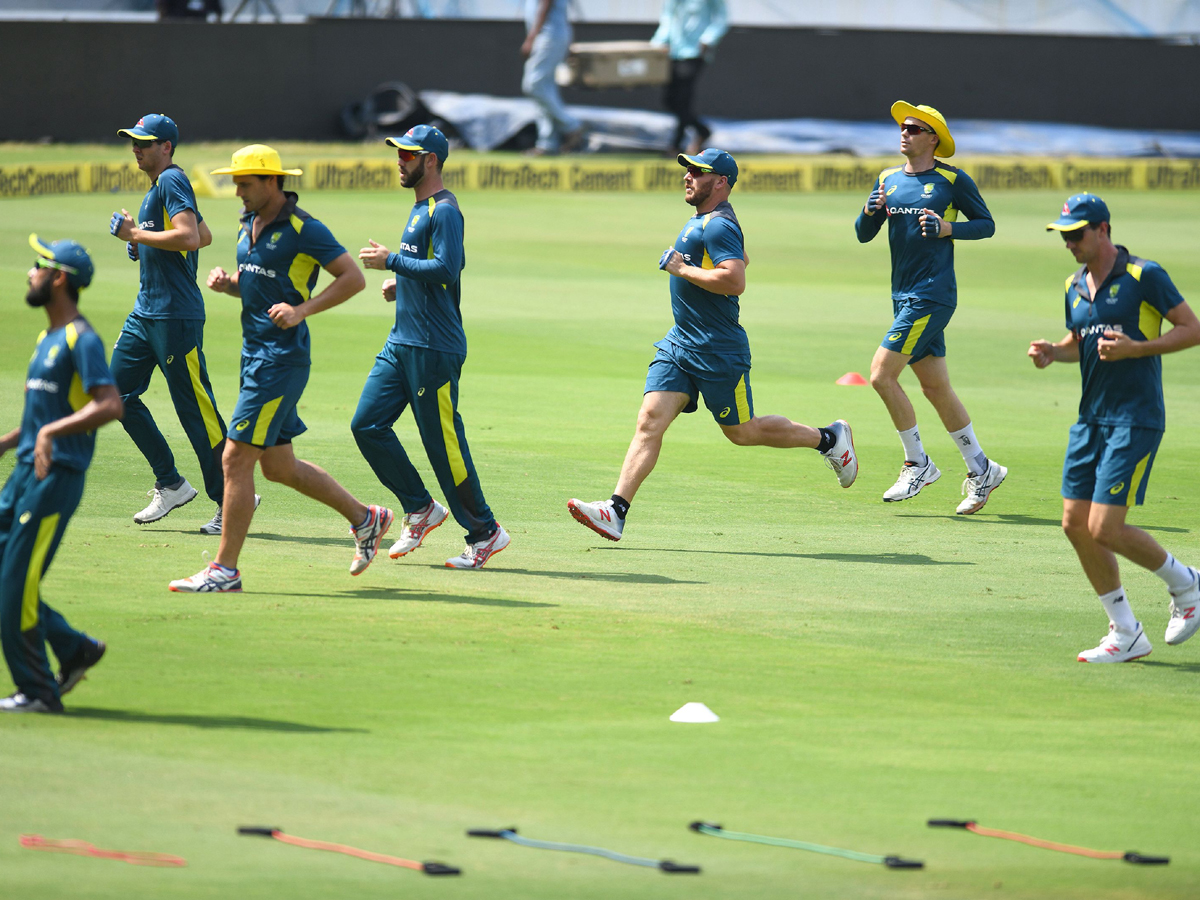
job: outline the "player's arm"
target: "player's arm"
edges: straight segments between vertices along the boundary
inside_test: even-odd
[[[207,278],[207,285],[210,290],[240,298],[239,272],[228,273],[221,267],[214,267],[210,272]]]
[[[522,56],[527,58],[531,55],[533,42],[544,26],[547,17],[553,0],[539,0],[538,6],[528,34],[521,47]]]
[[[740,296],[746,289],[746,262],[744,258],[727,259],[717,264],[711,270],[685,263],[681,254],[676,251],[664,267],[669,274],[676,275],[709,292],[734,296]]]
[[[1174,327],[1165,334],[1150,340],[1136,340],[1122,332],[1106,331],[1097,344],[1100,358],[1105,361],[1161,355],[1187,349],[1200,343],[1200,322],[1184,300],[1166,312],[1165,317]]]
[[[432,284],[447,284],[457,281],[463,268],[463,221],[461,215],[448,205],[443,209],[439,204],[430,218],[432,259],[419,259],[391,252],[373,240],[369,241],[371,246],[360,251],[359,257],[368,268],[388,269],[402,276]]]
[[[110,229],[111,233],[119,239],[167,251],[196,251],[202,247],[200,225],[195,210],[185,209],[172,216],[170,221],[171,227],[163,231],[154,231],[137,227],[126,210],[122,209],[120,214],[124,219],[118,219],[118,214],[114,214]]]
[[[342,303],[365,288],[365,276],[348,252],[344,252],[322,267],[335,278],[326,288],[317,295],[296,306],[286,303],[277,303],[266,311],[275,326],[285,330],[296,326],[307,317],[324,311]]]
[[[941,219],[940,237],[951,237],[956,240],[976,240],[989,238],[995,234],[995,222],[973,180],[964,172],[960,172],[953,185],[953,196],[956,207],[967,221],[958,221],[951,223]]]
[[[198,229],[200,241],[198,249],[202,249],[212,244],[212,234],[206,223],[201,219],[198,224]]]
[[[884,184],[880,179],[876,184],[855,221],[856,235],[860,243],[866,243],[872,240],[878,233],[886,219],[885,205],[886,201]]]
[[[1053,362],[1079,362],[1079,345],[1074,333],[1069,332],[1066,336],[1057,343],[1041,340],[1032,341],[1027,353],[1037,368],[1045,368]]]
[[[53,459],[53,439],[91,431],[123,416],[124,410],[123,403],[115,385],[109,383],[95,386],[91,392],[89,402],[72,414],[48,423],[39,430],[35,444],[34,455],[35,475],[40,480],[48,476]]]
[[[10,450],[15,448],[19,442],[21,430],[19,426],[10,432],[0,437],[0,456]]]

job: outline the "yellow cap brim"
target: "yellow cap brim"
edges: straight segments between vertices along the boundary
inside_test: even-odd
[[[677,156],[677,160],[681,166],[686,166],[693,165],[711,172],[713,168],[708,163],[698,158],[681,153]]]
[[[239,175],[276,175],[299,176],[303,175],[303,170],[299,169],[292,169],[288,170],[278,169],[254,168],[237,168],[232,166],[219,168],[211,171],[210,174],[215,175],[227,174],[236,176]]]
[[[1085,220],[1069,225],[1063,225],[1056,223],[1051,223],[1046,226],[1047,231],[1069,232],[1078,230],[1085,227],[1089,224],[1087,220]]]
[[[36,234],[30,234],[28,239],[31,247],[42,257],[48,259],[54,259],[53,251],[50,248],[40,241]]]
[[[160,140],[156,135],[144,132],[140,134],[133,129],[119,129],[116,134],[127,136],[134,139],[142,140],[146,140],[150,139],[155,140]]]
[[[897,124],[903,124],[905,118],[912,117],[933,128],[940,142],[934,152],[935,157],[948,158],[955,154],[955,142],[948,127],[943,119],[904,101],[896,101],[891,108],[891,115]]]
[[[429,152],[423,147],[417,144],[403,143],[394,138],[385,138],[385,143],[393,147],[413,152]]]

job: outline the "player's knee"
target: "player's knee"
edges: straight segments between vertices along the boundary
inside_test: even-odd
[[[371,418],[356,411],[350,425],[351,431],[357,442],[361,445],[364,440],[371,441],[379,430],[378,425]]]
[[[260,467],[265,478],[269,481],[287,485],[292,479],[292,466],[263,456],[260,460]]]
[[[1118,540],[1119,529],[1110,526],[1106,523],[1102,521],[1089,522],[1088,530],[1093,540],[1102,547],[1106,549],[1113,549]]]
[[[1091,533],[1086,518],[1070,513],[1064,513],[1061,525],[1063,531],[1070,540],[1074,541],[1080,538],[1090,537]]]

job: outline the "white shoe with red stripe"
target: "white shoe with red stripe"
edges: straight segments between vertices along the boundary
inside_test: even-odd
[[[572,516],[579,522],[609,540],[619,541],[622,535],[625,520],[619,517],[611,500],[588,503],[573,498],[568,501],[568,508]]]
[[[1145,635],[1140,622],[1136,626],[1136,631],[1133,635],[1120,631],[1110,622],[1109,632],[1096,648],[1080,652],[1077,658],[1078,662],[1093,663],[1115,663],[1131,661],[1147,656],[1151,653],[1152,647]]]
[[[468,543],[462,554],[446,561],[446,567],[461,569],[478,569],[483,567],[492,556],[500,552],[508,546],[511,539],[507,532],[497,523],[496,531],[488,538],[482,541],[474,543]]]
[[[1178,645],[1184,643],[1200,629],[1200,573],[1195,568],[1189,567],[1193,577],[1192,585],[1179,594],[1173,594],[1170,606],[1171,615],[1165,634],[1165,640],[1170,645]]]
[[[401,537],[390,548],[389,557],[393,559],[399,558],[417,549],[428,534],[446,521],[449,514],[447,509],[436,501],[431,501],[429,505],[418,512],[404,515]]]
[[[371,504],[368,508],[369,513],[366,521],[362,525],[349,529],[355,541],[356,549],[350,568],[350,574],[356,576],[366,570],[375,557],[382,539],[390,528],[394,518],[393,510]]]
[[[834,471],[842,488],[848,488],[853,484],[857,476],[859,466],[854,446],[851,428],[845,420],[839,419],[827,427],[836,437],[835,444],[829,450],[822,453],[828,467]]]

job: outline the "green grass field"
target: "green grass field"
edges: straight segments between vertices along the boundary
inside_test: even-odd
[[[963,465],[924,400],[915,397],[928,448],[947,476],[912,502],[881,504],[903,456],[874,391],[833,385],[845,371],[864,372],[889,320],[887,242],[859,246],[850,229],[859,195],[734,196],[752,258],[742,315],[752,343],[755,408],[819,425],[843,416],[853,424],[863,472],[844,492],[813,452],[734,448],[704,412],[677,422],[616,546],[572,522],[565,500],[608,496],[629,439],[652,346],[671,322],[665,277],[654,264],[689,212],[679,197],[464,194],[468,259],[463,306],[470,348],[461,408],[487,497],[514,543],[480,573],[443,569],[462,544],[452,522],[404,561],[380,560],[354,580],[345,523],[324,507],[259,478],[263,499],[242,559],[246,594],[203,598],[168,593],[167,580],[195,573],[218,542],[196,533],[213,509],[204,498],[149,527],[131,524],[153,476],[118,424],[101,434],[85,497],[44,585],[44,599],[111,648],[59,717],[8,717],[0,721],[0,862],[5,896],[28,898],[732,898],[1194,898],[1200,890],[1195,821],[1200,795],[1200,640],[1176,649],[1162,643],[1168,595],[1153,575],[1127,566],[1125,584],[1156,649],[1146,661],[1114,667],[1076,665],[1075,653],[1100,639],[1106,620],[1058,526],[1060,460],[1079,394],[1075,366],[1036,371],[1023,354],[1030,338],[1062,336],[1062,281],[1074,265],[1058,238],[1041,230],[1063,201],[1057,194],[992,194],[997,237],[958,249],[960,308],[949,331],[951,373],[988,454],[1010,467],[1009,479],[979,516],[954,517]],[[135,296],[137,271],[106,231],[109,213],[137,196],[6,201],[0,227],[0,428],[17,424],[26,361],[45,318],[23,304],[29,232],[82,239],[99,267],[82,309],[111,344]],[[311,428],[296,446],[366,502],[390,502],[354,446],[348,420],[391,317],[372,272],[365,293],[311,322],[315,365],[300,413]],[[1200,352],[1164,362],[1169,424],[1144,507],[1130,515],[1186,562],[1198,560]],[[1164,264],[1193,304],[1200,292],[1193,196],[1112,194],[1117,239]],[[371,237],[393,246],[411,195],[328,193],[301,198],[354,253]],[[291,833],[462,866],[465,876],[448,880],[234,835],[238,824],[278,825]],[[1171,855],[1165,869],[1088,860],[925,826],[926,817],[958,817],[1075,844]],[[717,841],[685,829],[697,817],[735,829],[925,859],[926,870],[908,873],[795,851]],[[515,826],[526,835],[702,864],[702,876],[671,876],[596,859],[466,839],[465,828]],[[207,358],[221,411],[234,405],[240,339],[237,301],[208,294]],[[185,856],[188,869],[151,869],[20,849],[21,832]],[[200,266],[232,265],[237,202],[202,203],[216,239]],[[146,399],[194,484],[199,472],[158,378]],[[703,701],[722,717],[715,725],[674,725],[667,716],[686,701]],[[408,416],[399,431],[433,484]]]

